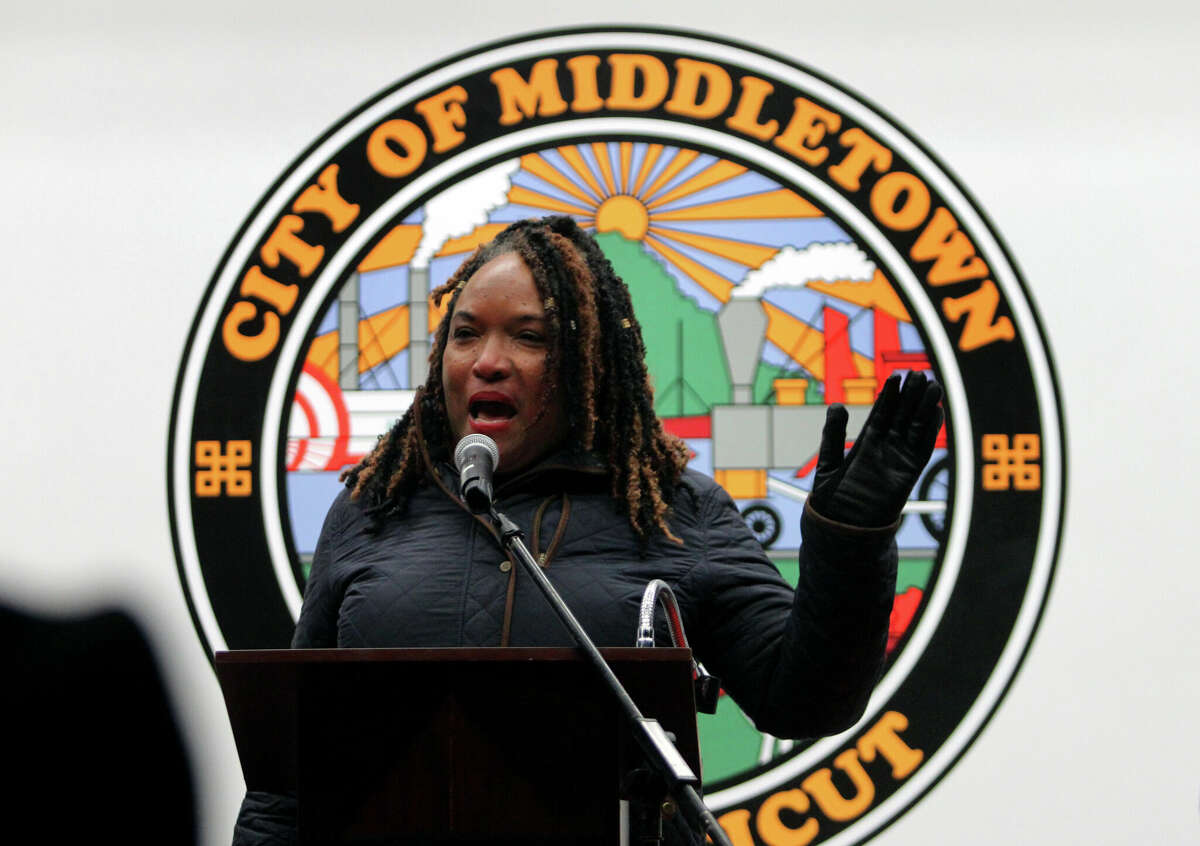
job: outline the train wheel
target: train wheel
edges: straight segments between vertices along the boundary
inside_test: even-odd
[[[940,458],[929,467],[918,487],[918,499],[925,501],[940,500],[949,505],[950,482],[950,461],[948,455]],[[919,515],[922,523],[931,536],[940,543],[944,540],[946,527],[946,510],[936,513],[923,513]]]
[[[778,538],[782,529],[782,518],[776,510],[763,503],[756,503],[748,506],[742,510],[742,515],[752,534],[764,549],[769,548]]]

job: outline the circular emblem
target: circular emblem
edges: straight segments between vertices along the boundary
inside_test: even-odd
[[[860,723],[839,736],[798,744],[761,734],[726,697],[700,725],[707,798],[735,843],[853,843],[869,838],[917,801],[968,747],[998,705],[1034,635],[1055,567],[1064,501],[1064,435],[1053,369],[1036,314],[1006,248],[963,188],[916,138],[867,101],[797,63],[722,39],[662,30],[601,28],[536,34],[464,53],[402,81],[352,112],[298,158],[252,211],[216,269],[188,341],[174,397],[168,459],[170,515],[178,564],[198,632],[209,649],[286,647],[292,633],[312,552],[341,470],[357,461],[405,409],[425,375],[430,336],[440,316],[428,297],[473,250],[514,220],[560,212],[588,227],[629,287],[645,334],[658,414],[693,450],[692,465],[724,485],[785,577],[795,580],[800,510],[811,484],[826,405],[846,404],[855,433],[882,382],[895,370],[929,369],[945,389],[946,427],[905,511],[898,537],[901,557],[886,670]]]

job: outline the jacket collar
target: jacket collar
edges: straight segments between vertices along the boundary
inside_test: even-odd
[[[551,480],[558,480],[564,485],[595,483],[609,476],[609,470],[602,458],[594,453],[584,453],[561,450],[547,456],[536,464],[512,476],[499,477],[496,481],[496,492],[497,496],[542,484]],[[439,474],[450,490],[457,491],[458,475],[456,468],[447,460],[436,465]]]

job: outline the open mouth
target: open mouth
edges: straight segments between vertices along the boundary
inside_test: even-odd
[[[496,398],[476,399],[471,401],[468,408],[468,413],[473,421],[482,422],[504,421],[509,420],[515,416],[517,412],[515,406],[505,400]]]

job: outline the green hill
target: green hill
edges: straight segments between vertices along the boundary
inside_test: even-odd
[[[611,232],[598,234],[597,240],[617,272],[628,285],[647,349],[647,363],[655,390],[655,411],[664,416],[707,414],[712,405],[731,402],[731,385],[715,315],[704,310],[678,290],[673,279],[656,259],[647,253],[641,243]]]

